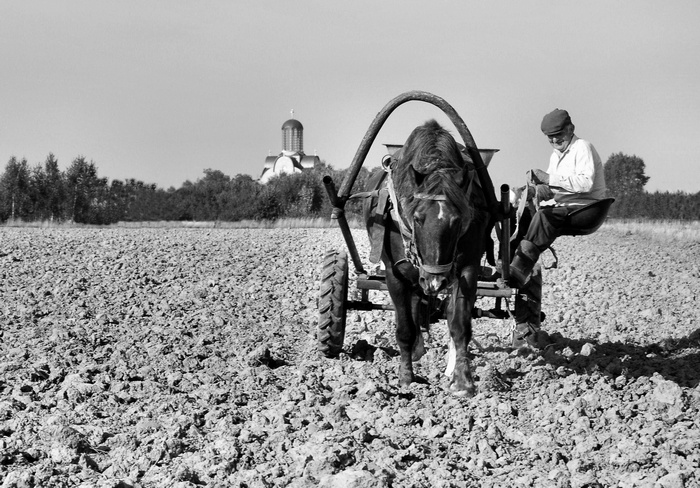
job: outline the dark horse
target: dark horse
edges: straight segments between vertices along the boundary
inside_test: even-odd
[[[386,283],[396,311],[396,336],[400,351],[399,382],[404,387],[413,381],[413,351],[421,342],[420,327],[427,324],[425,303],[442,292],[449,292],[446,314],[451,338],[456,356],[449,388],[458,395],[472,395],[475,390],[467,352],[472,333],[471,327],[472,309],[476,300],[477,276],[483,251],[488,218],[483,191],[479,184],[470,158],[460,148],[451,134],[432,119],[411,133],[402,149],[392,157],[386,179],[393,208],[384,236],[381,258],[386,268]]]

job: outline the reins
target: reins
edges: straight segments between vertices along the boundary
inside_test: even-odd
[[[523,214],[525,209],[528,205],[528,203],[532,203],[531,211],[533,214],[540,210],[540,199],[537,188],[537,185],[533,184],[530,177],[528,176],[518,204],[515,216],[515,229],[509,239],[512,242],[517,239]],[[557,268],[558,264],[558,257],[554,248],[550,245],[548,248],[552,255],[554,260],[552,264],[548,266],[545,266],[545,269]],[[531,198],[527,198],[532,187],[534,190],[534,196]],[[500,225],[498,222],[497,224],[500,229]]]
[[[432,195],[425,193],[422,192],[414,194],[414,198],[424,200],[443,201],[447,201],[447,197],[443,194],[439,195]]]

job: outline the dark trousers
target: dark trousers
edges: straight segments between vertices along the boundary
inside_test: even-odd
[[[532,215],[527,208],[523,213],[519,225],[518,235],[511,243],[511,256],[515,256],[515,249],[523,239],[530,241],[543,253],[560,235],[560,231],[566,222],[567,215],[578,207],[543,207]],[[527,323],[539,330],[540,325],[542,288],[542,277],[540,267],[536,265],[528,283],[521,288],[521,293],[515,296],[515,317],[518,324]],[[538,340],[536,335],[534,340]]]
[[[525,239],[533,243],[542,251],[546,250],[560,235],[560,231],[564,226],[567,215],[577,208],[565,205],[560,207],[543,207],[532,216],[532,220],[525,235]]]

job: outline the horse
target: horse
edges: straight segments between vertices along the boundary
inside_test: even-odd
[[[451,340],[451,349],[456,355],[449,385],[450,390],[459,396],[472,396],[475,391],[468,355],[468,347],[472,333],[472,312],[476,299],[478,272],[485,245],[489,216],[484,195],[470,158],[459,146],[451,134],[432,119],[412,131],[402,149],[393,156],[388,164],[386,181],[392,208],[387,214],[380,257],[386,268],[386,284],[395,309],[396,339],[400,350],[399,385],[406,387],[416,380],[413,371],[414,350],[422,346],[421,328],[429,320],[426,301],[436,300],[439,293],[448,292],[446,316]],[[365,210],[365,220],[372,218]]]

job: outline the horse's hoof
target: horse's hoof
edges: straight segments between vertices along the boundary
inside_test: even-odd
[[[462,398],[469,398],[473,397],[476,393],[476,389],[474,385],[468,386],[460,386],[455,383],[450,385],[450,391],[456,396]]]
[[[414,379],[413,374],[411,371],[400,371],[399,376],[399,385],[401,388],[405,388],[409,386],[410,386]]]

